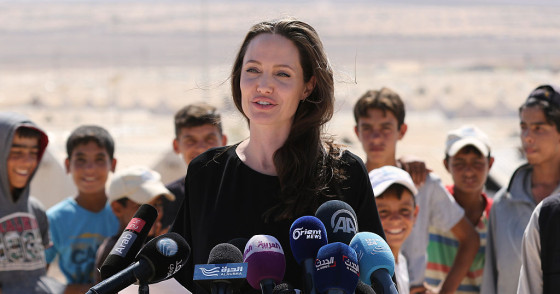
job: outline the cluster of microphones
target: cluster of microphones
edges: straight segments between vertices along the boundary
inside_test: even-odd
[[[193,279],[198,285],[212,294],[241,293],[246,284],[264,294],[290,294],[294,293],[317,294],[341,294],[364,293],[389,294],[398,293],[392,279],[395,263],[393,255],[386,241],[377,234],[369,232],[359,232],[356,214],[350,205],[340,200],[332,200],[324,203],[318,208],[314,216],[303,216],[293,222],[289,231],[291,252],[301,267],[305,289],[295,289],[289,284],[283,282],[286,266],[284,251],[280,243],[275,237],[268,235],[255,235],[248,240],[240,238],[216,245],[210,252],[207,264],[195,264]],[[151,240],[142,247],[151,226],[158,212],[149,205],[142,205],[117,242],[101,268],[101,275],[105,280],[91,288],[88,294],[115,293],[134,283],[145,285],[160,282],[173,276],[185,264],[190,252],[190,247],[182,237],[174,233],[164,234]]]

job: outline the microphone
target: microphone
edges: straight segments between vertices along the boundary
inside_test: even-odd
[[[315,277],[316,288],[318,293],[333,294],[354,294],[360,275],[357,255],[354,249],[341,242],[335,242],[325,245],[319,249],[315,263],[316,274]]]
[[[391,277],[394,273],[394,269],[395,263],[393,254],[385,240],[375,233],[367,232],[361,232],[356,234],[350,243],[350,245],[357,253],[360,272],[360,280],[365,283],[372,286],[373,290],[378,294],[394,294],[398,293]]]
[[[210,289],[211,294],[218,293],[232,293],[242,287],[247,276],[247,264],[243,262],[243,257],[241,251],[234,245],[227,243],[220,243],[213,247],[210,252],[208,260],[208,264],[201,264],[195,265],[194,270],[193,280],[207,290]]]
[[[142,204],[136,212],[104,261],[100,269],[100,275],[102,280],[106,279],[120,271],[132,263],[134,258],[144,243],[150,230],[158,215],[157,209],[148,204]]]
[[[353,237],[358,231],[357,217],[355,212],[351,206],[345,202],[338,200],[330,200],[323,203],[316,211],[315,216],[322,221],[326,228],[328,240],[332,243],[337,242],[341,242],[348,245]]]
[[[376,294],[372,287],[371,286],[366,284],[360,280],[358,280],[357,286],[355,292],[355,294]]]
[[[302,216],[293,222],[290,229],[290,246],[294,257],[298,264],[302,265],[304,270],[305,291],[303,292],[310,294],[316,294],[314,279],[315,267],[314,263],[319,249],[328,243],[325,225],[317,217],[311,216]]]
[[[235,238],[228,241],[227,243],[231,244],[238,248],[239,249],[241,253],[243,253],[246,245],[249,240],[249,239],[241,237],[237,238]]]
[[[248,264],[247,281],[254,289],[261,289],[262,294],[272,294],[275,286],[283,280],[285,272],[286,264],[283,248],[280,243],[275,237],[268,235],[254,235],[247,243],[244,252],[243,260]]]
[[[273,288],[272,294],[299,294],[303,293],[298,289],[294,289],[293,286],[288,283],[280,283]]]
[[[141,284],[155,283],[168,278],[172,276],[182,268],[186,262],[190,254],[190,246],[181,236],[176,233],[166,233],[151,240],[142,248],[134,260],[135,261],[123,270],[92,287],[86,294],[104,294],[115,293],[138,281]]]

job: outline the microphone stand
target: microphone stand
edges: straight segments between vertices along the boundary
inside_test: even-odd
[[[141,283],[139,284],[138,293],[141,294],[149,294],[149,287],[148,283]]]

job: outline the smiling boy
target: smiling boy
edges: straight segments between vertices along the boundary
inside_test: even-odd
[[[48,230],[48,223],[44,208],[38,200],[30,196],[30,184],[48,144],[48,137],[40,128],[23,115],[9,112],[0,112],[0,140],[4,145],[0,152],[2,160],[5,164],[0,170],[0,293],[61,293],[64,287],[53,279],[46,276],[46,263],[44,250],[51,245]]]
[[[94,281],[94,265],[96,251],[103,240],[117,233],[119,224],[107,200],[105,185],[110,172],[114,171],[116,164],[114,156],[114,143],[112,137],[103,127],[86,125],[79,127],[73,131],[67,141],[67,153],[68,157],[65,161],[66,171],[70,173],[78,191],[78,195],[66,199],[50,208],[47,213],[51,227],[51,233],[54,245],[47,250],[47,262],[51,263],[55,257],[59,255],[59,265],[69,284],[80,286],[87,289]]]
[[[401,251],[402,246],[412,231],[418,212],[418,207],[416,204],[415,196],[418,192],[409,174],[405,171],[399,168],[392,166],[385,166],[372,170],[369,174],[370,179],[374,193],[378,211],[386,238],[395,259],[395,275],[397,282],[399,294],[409,294],[409,278],[407,262]]]

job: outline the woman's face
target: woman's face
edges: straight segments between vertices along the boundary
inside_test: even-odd
[[[300,101],[304,99],[312,92],[314,84],[314,78],[305,83],[297,47],[289,39],[275,34],[263,33],[253,38],[248,45],[243,61],[241,69],[240,86],[242,99],[241,103],[243,111],[250,121],[251,126],[261,125],[274,126],[290,126]]]

